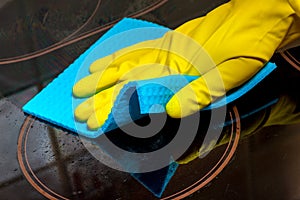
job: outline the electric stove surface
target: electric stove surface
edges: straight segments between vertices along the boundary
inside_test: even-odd
[[[141,199],[217,199],[240,200],[263,199],[300,199],[300,104],[299,87],[300,79],[299,54],[300,48],[295,48],[280,54],[276,53],[271,61],[277,64],[277,69],[245,95],[226,106],[226,123],[221,128],[223,140],[219,139],[217,145],[204,157],[196,159],[185,165],[180,165],[163,192],[161,198],[157,197],[128,173],[113,169],[99,161],[86,146],[88,141],[71,132],[24,113],[21,108],[77,58],[109,29],[125,16],[150,21],[173,29],[187,21],[205,14],[226,1],[216,0],[212,1],[148,0],[121,1],[113,0],[88,0],[84,1],[48,0],[39,1],[35,0],[20,1],[12,0],[1,0],[0,5],[0,166],[0,199],[106,199],[110,200]],[[110,137],[116,144],[126,142],[127,147],[134,144],[126,138],[115,136],[119,133],[117,129]],[[171,130],[175,122],[171,120],[167,125]]]

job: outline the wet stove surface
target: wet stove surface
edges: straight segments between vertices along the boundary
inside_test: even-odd
[[[22,112],[21,107],[70,64],[108,29],[107,25],[127,16],[131,16],[151,21],[173,28],[188,20],[204,14],[225,1],[182,1],[178,0],[164,1],[149,0],[137,1],[98,1],[94,0],[80,1],[37,1],[33,0],[23,1],[5,0],[0,2],[0,71],[0,174],[0,199],[141,199],[157,199],[154,195],[133,178],[130,174],[112,169],[95,159],[83,144],[81,139],[76,135],[60,128],[26,115]],[[181,192],[186,199],[293,199],[300,199],[300,147],[300,101],[299,94],[300,72],[285,61],[282,55],[276,54],[273,59],[278,66],[277,70],[245,96],[227,107],[228,118],[233,117],[231,125],[223,128],[224,135],[234,136],[233,141],[239,133],[240,135],[236,149],[227,142],[217,147],[202,159],[197,159],[186,165],[180,165],[163,194],[162,199]],[[97,30],[98,32],[82,40],[60,47],[53,51],[57,46]],[[300,50],[296,48],[284,54],[296,57]],[[219,166],[218,163],[224,155],[230,160],[223,159]],[[227,153],[228,149],[233,151],[232,157]],[[33,56],[31,60],[25,60],[29,56]],[[276,104],[267,104],[276,100]],[[206,176],[210,171],[214,172]]]

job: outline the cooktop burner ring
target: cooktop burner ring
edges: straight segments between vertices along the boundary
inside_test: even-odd
[[[174,199],[181,199],[190,195],[201,189],[209,183],[227,166],[235,152],[237,148],[240,137],[240,133],[241,129],[240,124],[240,118],[237,107],[233,106],[232,110],[229,111],[230,118],[232,122],[231,133],[229,141],[224,152],[221,156],[218,162],[203,176],[197,181],[185,188],[168,196],[160,198],[163,200]],[[27,144],[28,136],[33,125],[36,120],[33,116],[27,116],[20,130],[18,141],[18,145],[17,152],[18,160],[21,170],[23,174],[27,180],[40,194],[49,199],[62,199],[67,200],[69,198],[57,193],[51,189],[44,183],[38,177],[33,170],[29,162],[27,152]]]

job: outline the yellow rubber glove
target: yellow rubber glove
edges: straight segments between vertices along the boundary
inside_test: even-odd
[[[193,40],[182,33],[170,31],[159,39],[143,42],[118,51],[113,54],[94,62],[90,67],[91,75],[81,80],[74,86],[73,91],[75,96],[80,97],[93,96],[83,103],[75,110],[75,115],[78,121],[87,121],[89,129],[96,129],[104,123],[120,90],[127,82],[135,80],[143,80],[177,74],[181,74],[199,76],[215,66],[212,60],[203,48]],[[190,98],[194,97],[194,101],[197,102],[193,89],[190,89]],[[221,78],[219,78],[219,84],[223,84]],[[206,105],[211,101],[208,99]]]
[[[182,25],[174,31],[170,31],[159,39],[140,43],[119,51],[107,57],[96,61],[90,68],[91,75],[78,82],[73,89],[74,95],[78,97],[92,97],[76,108],[75,115],[79,121],[87,121],[89,128],[96,129],[102,125],[107,117],[118,92],[127,81],[160,77],[173,74],[197,75],[201,77],[193,81],[173,96],[166,106],[166,112],[172,117],[178,118],[187,116],[198,111],[230,90],[244,83],[263,67],[277,49],[287,45],[300,37],[300,33],[299,4],[299,0],[233,0],[218,7],[203,17],[192,20]]]

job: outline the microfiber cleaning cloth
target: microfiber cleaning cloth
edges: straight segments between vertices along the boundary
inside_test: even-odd
[[[96,138],[102,134],[138,119],[149,113],[157,113],[164,112],[164,108],[171,96],[191,81],[198,77],[192,76],[181,76],[177,75],[164,77],[150,80],[134,81],[124,86],[117,98],[112,109],[111,113],[103,126],[97,131],[92,131],[87,128],[86,124],[77,122],[74,118],[73,111],[84,99],[77,99],[72,96],[72,86],[79,80],[89,74],[89,67],[92,62],[98,59],[108,55],[118,50],[142,41],[159,38],[163,36],[169,29],[149,22],[126,18],[118,23],[97,41],[77,59],[62,73],[23,107],[24,112],[32,115],[84,136],[91,138]],[[252,79],[232,93],[207,107],[206,109],[211,109],[226,105],[228,103],[233,101],[249,91],[257,84],[272,72],[277,67],[272,63],[268,63],[262,70],[255,75]],[[173,162],[170,166],[160,171],[153,172],[161,175],[162,171],[165,175],[165,178],[156,182],[148,178],[145,179],[146,174],[133,174],[133,176],[157,196],[161,195],[167,183],[176,171],[177,165]],[[132,98],[139,102],[131,106],[130,102]]]
[[[89,67],[91,63],[100,58],[108,55],[118,50],[142,41],[161,37],[170,29],[152,23],[139,20],[125,18],[117,24],[105,34],[62,73],[37,95],[23,107],[24,112],[32,115],[87,137],[91,138],[95,138],[104,133],[126,124],[144,116],[146,114],[164,112],[164,108],[169,99],[179,90],[187,84],[197,78],[197,76],[186,76],[174,75],[161,78],[132,82],[124,86],[117,98],[112,109],[111,113],[103,126],[97,131],[92,131],[88,129],[85,123],[80,123],[75,120],[73,115],[74,109],[86,99],[73,98],[72,93],[72,86],[79,80],[89,74]],[[240,97],[262,80],[276,68],[276,64],[268,63],[266,66],[244,85],[234,92],[214,103],[204,109],[211,109],[223,106],[231,102]],[[134,89],[137,89],[137,98],[140,105],[129,105],[129,97],[132,98]],[[129,113],[129,109],[131,116],[123,113]]]

